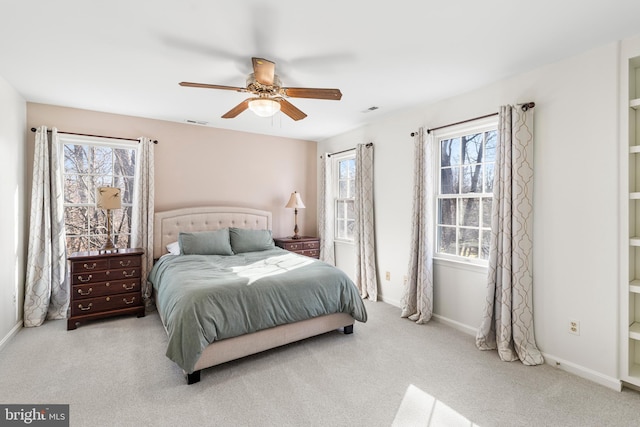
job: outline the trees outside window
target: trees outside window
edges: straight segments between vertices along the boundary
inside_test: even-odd
[[[355,172],[356,168],[354,152],[334,158],[334,181],[336,184],[335,195],[335,240],[354,241],[355,225]]]
[[[438,139],[439,147],[439,180],[437,200],[436,249],[437,254],[455,258],[459,257],[484,260],[488,260],[491,225],[491,212],[495,156],[497,139],[497,131],[494,124],[491,129],[457,134]]]
[[[96,195],[97,187],[104,186],[119,187],[122,191],[122,209],[112,210],[113,242],[116,248],[129,248],[131,232],[131,220],[135,171],[136,148],[134,144],[123,142],[118,143],[75,140],[76,139],[60,137],[64,147],[64,204],[66,241],[68,253],[82,251],[99,250],[107,239],[106,211],[96,208]]]

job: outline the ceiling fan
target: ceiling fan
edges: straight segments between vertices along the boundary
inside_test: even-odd
[[[247,109],[252,109],[258,116],[269,117],[281,111],[295,121],[304,119],[307,115],[284,98],[304,98],[334,100],[340,100],[342,95],[339,89],[301,88],[283,87],[279,78],[275,73],[275,63],[265,59],[252,57],[252,63],[254,72],[247,77],[246,87],[238,87],[186,82],[180,82],[179,86],[215,89],[230,90],[249,93],[253,95],[242,102],[223,115],[222,118],[234,118]]]

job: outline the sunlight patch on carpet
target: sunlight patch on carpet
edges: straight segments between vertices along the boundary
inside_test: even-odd
[[[422,426],[427,427],[480,427],[472,422],[448,406],[412,384],[407,389],[393,422],[392,427]]]

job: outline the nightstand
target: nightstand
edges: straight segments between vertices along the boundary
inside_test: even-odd
[[[79,323],[89,320],[127,314],[135,314],[142,318],[145,314],[145,308],[142,301],[141,284],[141,268],[143,249],[135,248],[120,249],[116,252],[104,253],[97,251],[72,253],[68,258],[70,265],[70,309],[71,313],[67,323],[67,330],[76,329]]]
[[[287,250],[293,252],[314,258],[319,259],[320,251],[320,239],[316,237],[303,236],[298,239],[286,238],[274,238],[274,241],[277,246]]]

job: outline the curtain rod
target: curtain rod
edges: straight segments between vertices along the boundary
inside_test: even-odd
[[[327,156],[330,157],[333,155],[339,154],[355,150],[356,149],[355,147],[353,148],[347,149],[340,151],[332,153],[328,153]],[[373,146],[373,143],[368,143],[364,146],[369,147]]]
[[[489,114],[457,122],[437,127],[429,129],[427,129],[427,133],[431,133],[433,131],[448,127],[473,121],[498,115],[497,111],[496,113]],[[535,107],[535,102],[528,102],[521,105],[523,112]],[[410,135],[413,137],[418,133],[412,132]]]
[[[133,141],[139,142],[139,140],[137,139],[129,138],[125,138],[109,136],[96,135],[79,133],[67,132],[62,131],[58,131],[58,133],[61,133],[71,135],[82,136],[95,137],[102,138],[115,139]],[[36,132],[37,128],[31,128],[31,132]],[[157,140],[155,140],[151,141],[155,144],[159,144]],[[48,128],[47,133],[51,132],[50,128],[49,130]]]

